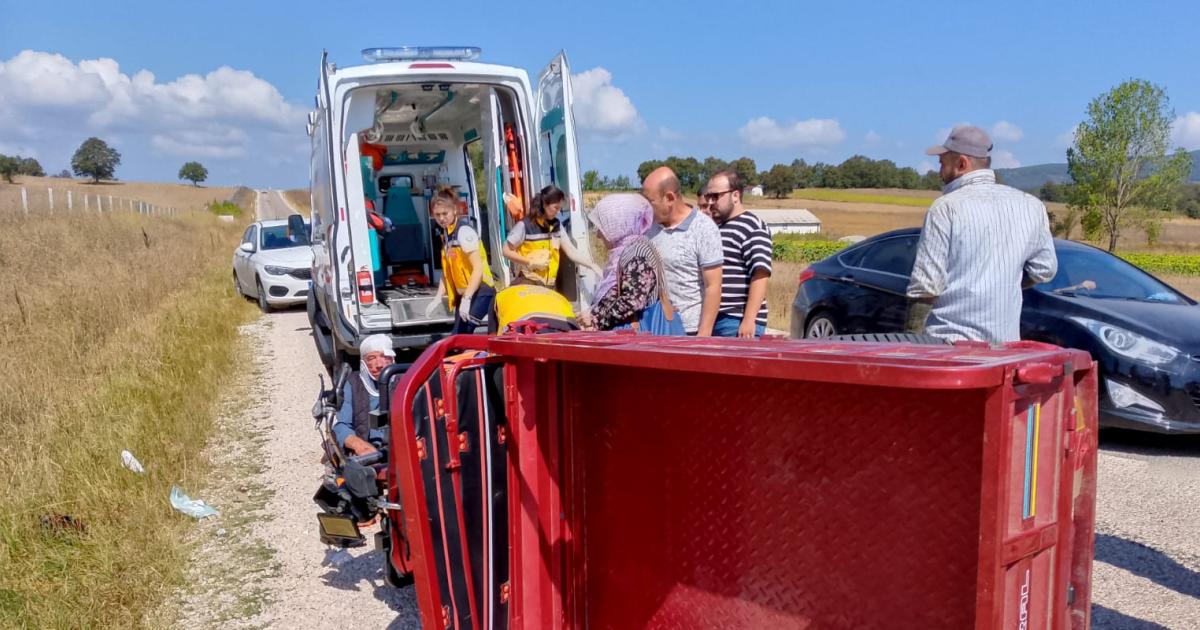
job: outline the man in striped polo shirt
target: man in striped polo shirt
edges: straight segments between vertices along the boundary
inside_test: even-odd
[[[703,199],[710,204],[709,209],[720,230],[724,257],[720,307],[713,331],[714,336],[749,338],[759,337],[764,333],[768,320],[767,287],[772,268],[772,244],[769,231],[761,219],[744,208],[742,197],[744,182],[734,170],[725,170],[714,175],[705,186]]]
[[[986,132],[978,127],[963,125],[954,128],[945,142],[926,153],[938,156],[945,193],[928,208],[907,290],[908,304],[906,332],[925,333],[951,341],[964,340],[1007,342],[1019,340],[1023,289],[1054,279],[1058,266],[1045,205],[1032,195],[998,183],[990,167],[992,144]]]

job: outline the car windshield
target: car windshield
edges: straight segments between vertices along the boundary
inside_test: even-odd
[[[261,227],[260,244],[261,250],[269,250],[310,245],[308,236],[309,224],[305,222],[305,234],[289,234],[289,229],[287,225],[265,226]]]
[[[1189,303],[1176,292],[1152,276],[1120,258],[1098,250],[1069,250],[1059,249],[1057,253],[1058,259],[1058,272],[1051,282],[1038,285],[1037,290],[1044,292],[1082,296],[1105,299],[1119,299],[1180,304]]]

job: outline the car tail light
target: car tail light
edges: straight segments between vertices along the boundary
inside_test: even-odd
[[[815,277],[816,273],[811,267],[807,267],[801,272],[799,276],[798,284],[801,285],[807,281]]]
[[[374,303],[374,298],[373,281],[371,271],[358,271],[356,275],[359,300],[359,304],[369,304]]]

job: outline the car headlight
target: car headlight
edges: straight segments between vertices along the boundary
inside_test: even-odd
[[[1155,366],[1167,365],[1173,362],[1182,354],[1179,349],[1150,339],[1144,336],[1114,325],[1082,317],[1071,317],[1073,321],[1085,327],[1113,352],[1130,359],[1143,363]]]
[[[269,274],[276,275],[286,275],[290,273],[292,269],[284,267],[272,266],[264,266],[264,270]]]
[[[1109,396],[1114,405],[1119,408],[1139,407],[1160,414],[1164,412],[1164,408],[1153,400],[1139,393],[1129,386],[1111,379],[1105,379]]]

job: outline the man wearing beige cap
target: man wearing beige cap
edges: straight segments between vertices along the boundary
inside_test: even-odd
[[[955,126],[944,143],[929,149],[927,155],[938,155],[944,194],[932,203],[926,215],[908,288],[907,332],[924,333],[952,341],[961,340],[1004,342],[1019,340],[1023,289],[1052,279],[1058,268],[1045,205],[1030,194],[997,183],[995,174],[990,168],[992,144],[986,132],[976,126]]]

